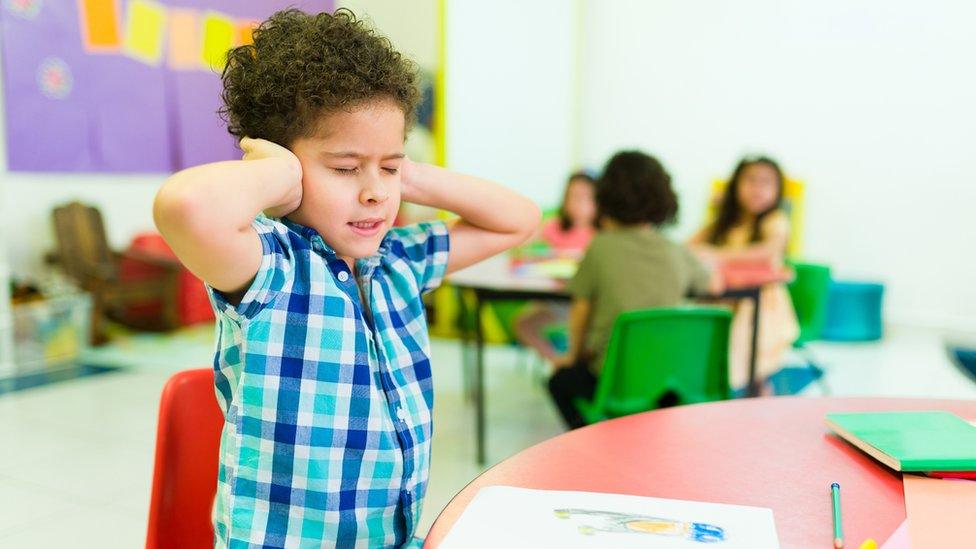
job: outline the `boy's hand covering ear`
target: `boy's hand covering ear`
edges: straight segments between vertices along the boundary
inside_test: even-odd
[[[418,194],[418,189],[415,180],[416,170],[416,166],[408,157],[404,157],[401,162],[400,166],[401,186],[401,201],[416,203],[421,200]]]
[[[264,139],[256,139],[245,137],[240,140],[240,147],[243,152],[242,161],[252,161],[266,159],[278,159],[283,160],[282,165],[286,166],[281,177],[293,179],[292,191],[283,203],[265,210],[265,215],[278,218],[282,217],[297,210],[301,203],[302,197],[302,170],[300,162],[296,155],[285,147]]]

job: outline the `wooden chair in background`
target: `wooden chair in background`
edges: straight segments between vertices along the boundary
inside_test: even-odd
[[[116,252],[110,249],[99,209],[76,202],[54,208],[53,218],[57,244],[56,260],[68,276],[74,279],[81,288],[91,294],[93,299],[92,338],[94,344],[105,342],[104,322],[107,317],[139,329],[152,330],[168,330],[179,326],[176,297],[178,278],[182,267],[179,261],[136,252]],[[126,280],[120,277],[119,263],[124,257],[154,266],[158,275],[138,280]],[[162,313],[152,318],[127,319],[126,308],[148,303],[162,303]]]

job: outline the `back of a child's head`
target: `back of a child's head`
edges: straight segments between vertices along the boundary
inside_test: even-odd
[[[648,223],[657,226],[673,223],[676,219],[678,211],[677,197],[671,186],[671,176],[656,158],[640,151],[624,151],[616,154],[608,161],[598,182],[596,198],[600,216],[609,218],[622,225],[636,225]]]
[[[231,49],[222,76],[224,106],[221,110],[231,134],[237,137],[261,138],[286,146],[299,138],[315,136],[321,132],[320,124],[325,117],[337,111],[358,107],[375,100],[391,100],[402,110],[409,125],[419,99],[415,64],[395,50],[388,39],[378,34],[349,10],[339,9],[332,13],[307,14],[294,8],[276,13],[254,30],[252,44]]]

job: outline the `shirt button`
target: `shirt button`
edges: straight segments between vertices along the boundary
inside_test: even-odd
[[[349,279],[349,275],[348,272],[344,271],[340,271],[337,276],[339,281],[341,282],[345,282]]]
[[[398,407],[396,413],[397,416],[401,421],[405,421],[406,416],[406,412],[402,407]]]

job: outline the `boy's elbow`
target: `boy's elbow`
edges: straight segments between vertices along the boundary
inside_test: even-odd
[[[526,199],[526,205],[525,220],[520,229],[519,234],[521,241],[519,243],[524,242],[536,234],[541,224],[542,218],[542,212],[539,206],[530,200]]]
[[[153,216],[155,224],[161,233],[166,236],[177,230],[191,228],[199,217],[202,206],[199,199],[188,192],[174,180],[178,175],[169,178],[157,193],[153,205]]]

